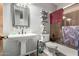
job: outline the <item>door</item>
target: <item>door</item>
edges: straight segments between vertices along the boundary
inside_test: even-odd
[[[3,36],[3,4],[0,3],[0,55],[4,54],[3,53],[3,41],[1,37]]]

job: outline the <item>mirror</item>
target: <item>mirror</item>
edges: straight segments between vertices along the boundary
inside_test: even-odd
[[[13,22],[12,20],[13,26],[15,26],[28,27],[29,27],[30,16],[30,12],[28,6],[24,4],[12,4],[11,7],[12,18]]]

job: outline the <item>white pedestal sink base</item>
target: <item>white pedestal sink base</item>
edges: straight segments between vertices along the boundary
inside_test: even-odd
[[[37,49],[37,40],[40,40],[41,39],[40,35],[34,34],[28,34],[24,35],[11,35],[7,36],[10,38],[8,39],[14,40],[18,40],[21,44],[20,51],[20,55],[25,55],[35,52]]]

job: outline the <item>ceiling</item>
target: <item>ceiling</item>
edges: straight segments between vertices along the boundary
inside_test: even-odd
[[[33,4],[37,5],[41,4],[39,5],[50,5],[54,6],[58,8],[62,8],[70,4],[73,4],[71,3],[33,3]]]
[[[57,6],[57,9],[62,8],[68,5],[73,4],[71,3],[52,3]]]

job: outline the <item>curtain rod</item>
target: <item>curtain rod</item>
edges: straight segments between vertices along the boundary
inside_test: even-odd
[[[63,9],[67,8],[77,3],[73,3],[68,5],[64,7],[63,8]]]

